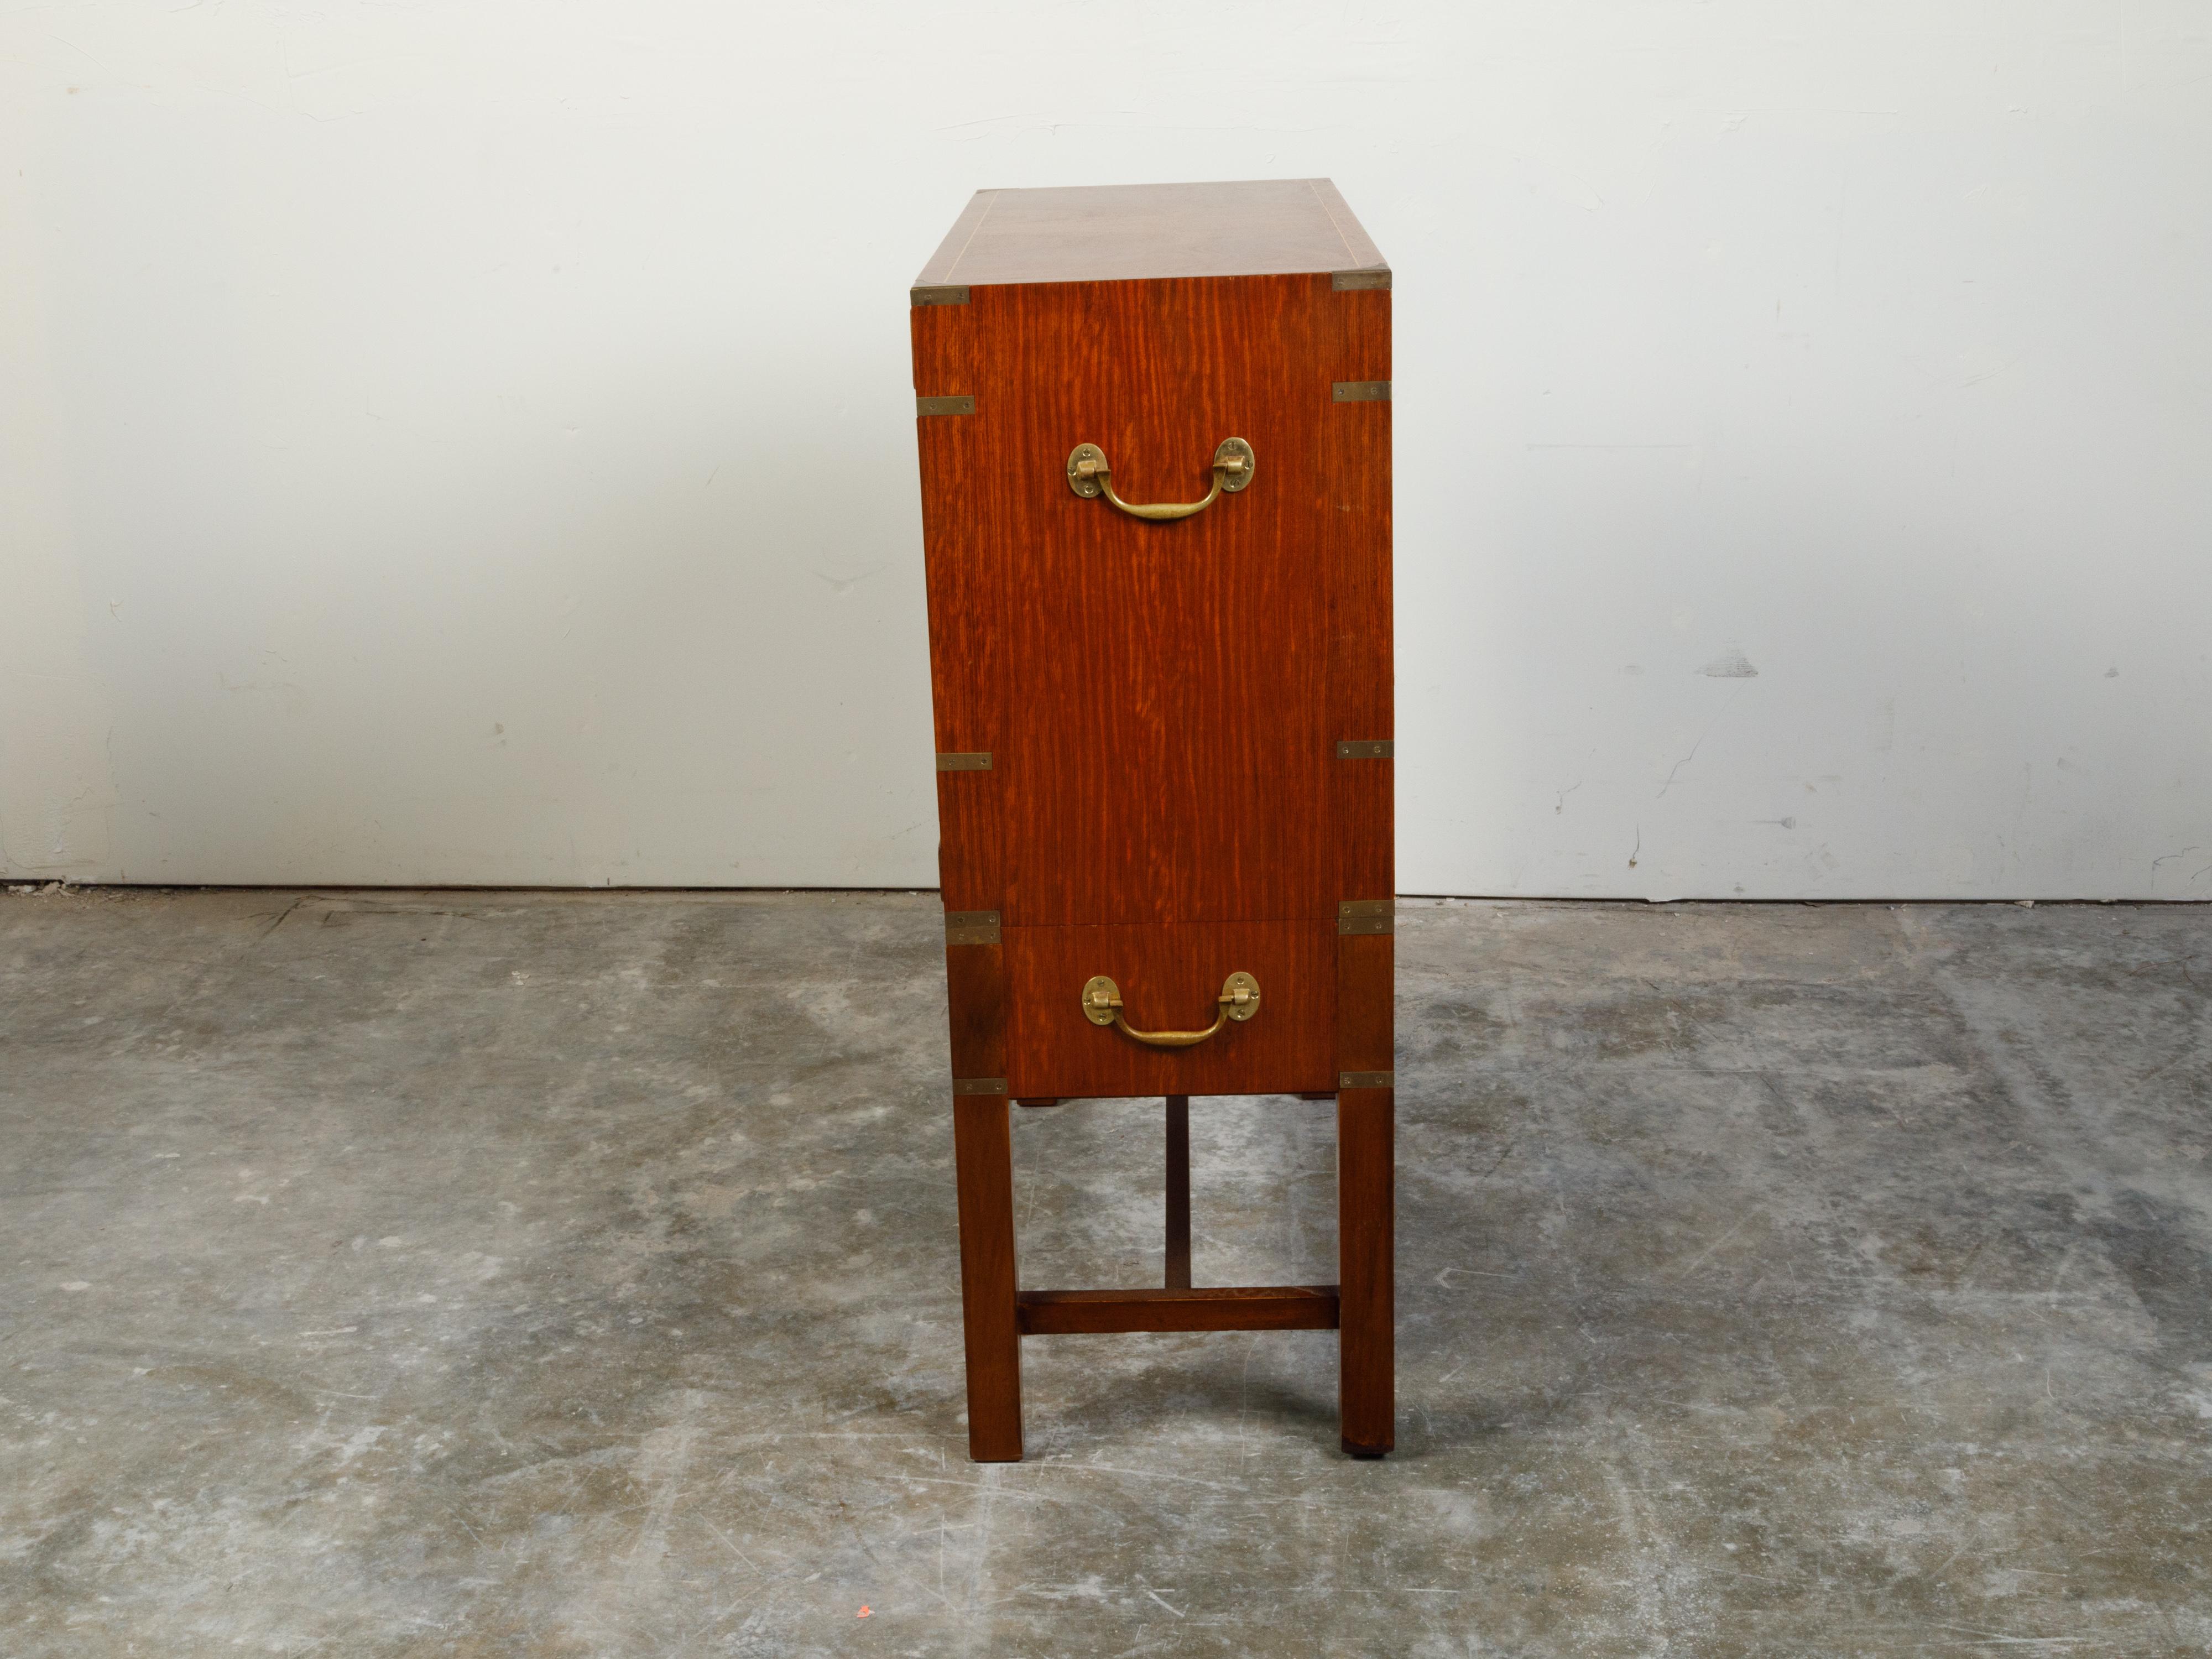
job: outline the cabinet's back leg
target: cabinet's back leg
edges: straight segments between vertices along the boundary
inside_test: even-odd
[[[1023,1456],[1014,1222],[1012,1203],[1009,1106],[1004,1097],[959,1096],[955,1097],[956,1165],[971,1458],[976,1461],[1019,1461]]]
[[[1165,1289],[1191,1288],[1189,1123],[1188,1095],[1166,1097],[1165,1127]]]

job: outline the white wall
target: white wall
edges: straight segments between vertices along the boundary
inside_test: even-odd
[[[1396,265],[1401,884],[1409,891],[1599,896],[2212,896],[2212,14],[2191,3],[1369,4],[529,3],[94,3],[10,9],[0,33],[0,872],[76,881],[931,884],[934,832],[904,287],[975,186],[1330,174]]]

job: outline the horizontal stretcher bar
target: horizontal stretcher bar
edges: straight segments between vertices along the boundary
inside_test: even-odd
[[[1335,1285],[1188,1289],[1051,1290],[1018,1292],[1017,1298],[1018,1328],[1023,1335],[1070,1334],[1339,1328],[1340,1292]]]

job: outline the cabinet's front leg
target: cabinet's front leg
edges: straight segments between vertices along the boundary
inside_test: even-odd
[[[1019,1461],[1023,1456],[1014,1219],[1012,1200],[1009,1106],[1005,1096],[961,1096],[954,1101],[957,1198],[971,1458],[977,1462]]]
[[[1344,1449],[1356,1457],[1379,1457],[1395,1444],[1393,1094],[1389,1089],[1350,1088],[1339,1094],[1339,1151],[1341,1437]]]

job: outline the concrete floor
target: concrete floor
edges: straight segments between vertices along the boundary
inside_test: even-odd
[[[933,896],[91,894],[0,896],[0,1655],[780,1655],[2206,1653],[2212,1627],[2212,914],[2195,908],[1672,907],[1409,902],[1401,921],[1401,1451],[1380,1464],[1339,1454],[1328,1334],[1033,1340],[1026,1347],[1030,1463],[966,1462],[937,907]],[[1025,1284],[1152,1283],[1159,1269],[1158,1105],[1117,1102],[1018,1117]],[[1272,1099],[1194,1104],[1199,1283],[1331,1277],[1331,1110]]]

